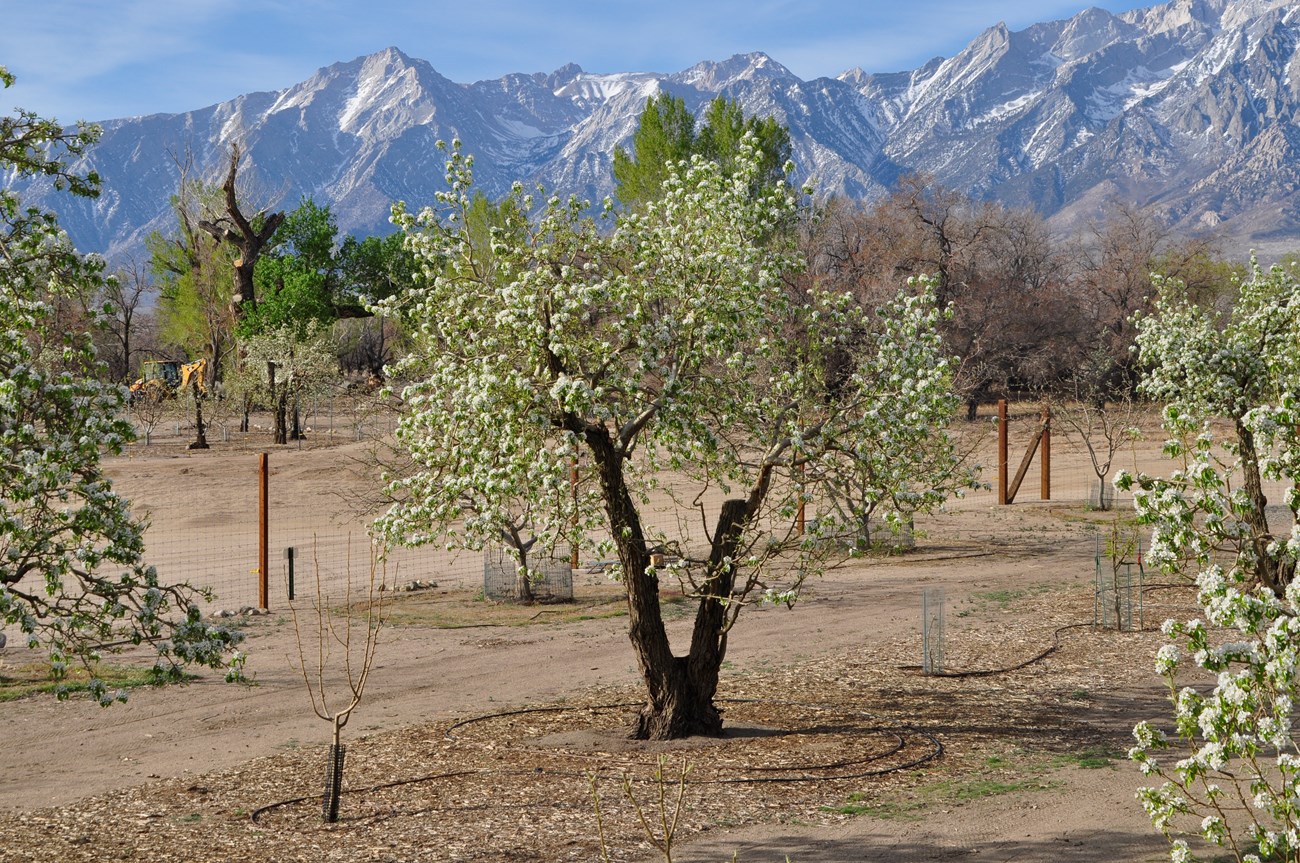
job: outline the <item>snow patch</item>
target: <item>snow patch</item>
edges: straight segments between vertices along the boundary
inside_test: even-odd
[[[541,137],[545,134],[542,130],[517,120],[500,118],[498,122],[508,134],[514,137],[522,139],[531,139]]]

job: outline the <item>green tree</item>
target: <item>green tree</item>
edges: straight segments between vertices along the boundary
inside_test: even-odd
[[[328,207],[319,206],[310,198],[305,198],[296,209],[288,213],[259,256],[254,275],[259,298],[255,305],[247,308],[239,323],[238,332],[242,336],[293,325],[303,332],[311,323],[324,324],[333,322],[338,317],[337,296],[340,280],[336,222]]]
[[[648,98],[632,142],[632,155],[620,147],[615,149],[613,169],[616,185],[616,197],[626,206],[642,205],[661,196],[663,183],[676,165],[689,160],[692,155],[699,155],[720,165],[724,175],[733,175],[743,160],[741,141],[750,135],[761,153],[759,169],[751,180],[751,195],[781,181],[791,152],[788,130],[773,118],[746,117],[738,103],[720,96],[709,104],[699,125],[681,98],[662,93]]]
[[[387,538],[474,548],[495,541],[512,513],[526,503],[541,549],[587,542],[593,533],[610,537],[592,550],[615,555],[629,610],[629,634],[647,692],[634,734],[658,739],[720,733],[723,721],[714,701],[731,628],[744,607],[764,600],[793,602],[804,579],[837,544],[822,542],[828,534],[843,539],[854,530],[829,512],[809,535],[797,535],[795,516],[801,502],[818,498],[841,453],[852,450],[871,412],[889,402],[948,399],[950,370],[934,334],[937,315],[927,291],[903,295],[880,311],[889,326],[874,326],[848,296],[811,291],[804,302],[791,302],[784,277],[800,265],[790,236],[763,237],[796,214],[795,196],[783,187],[748,193],[761,161],[752,137],[746,137],[732,179],[717,164],[698,157],[669,181],[661,198],[622,214],[609,231],[584,216],[586,203],[552,197],[539,210],[517,183],[507,226],[492,233],[492,255],[484,256],[463,226],[473,181],[467,162],[455,149],[447,168],[453,190],[438,195],[439,208],[395,215],[434,274],[430,281],[383,306],[406,319],[417,346],[395,371],[409,381],[396,438],[420,469],[393,486],[398,502],[380,523]],[[673,654],[660,609],[660,580],[674,580],[698,602],[688,650]],[[673,536],[647,527],[641,505],[653,488],[675,495],[692,515]],[[860,345],[842,385],[828,394],[822,366],[826,345],[847,343]],[[655,555],[661,545],[680,549],[680,561],[668,563]],[[727,495],[716,511],[702,504],[711,489]],[[668,470],[681,480],[669,487],[660,482]],[[464,514],[465,496],[474,495],[474,513]],[[580,461],[578,483],[569,484],[574,461]],[[699,536],[689,524],[709,524]]]
[[[371,236],[360,239],[348,235],[341,243],[338,255],[341,299],[345,303],[371,304],[394,295],[400,290],[413,284],[419,272],[418,260],[404,247],[404,235],[399,232],[382,237]]]
[[[759,187],[775,184],[783,178],[785,167],[791,156],[791,144],[788,130],[773,117],[746,117],[738,103],[719,96],[710,103],[704,114],[704,121],[695,142],[694,152],[719,163],[728,176],[735,172],[741,152],[740,144],[746,135],[752,135],[761,156],[759,167],[751,192],[757,194]]]
[[[184,585],[166,585],[144,561],[143,526],[131,516],[128,503],[114,493],[100,461],[104,453],[117,454],[132,437],[131,425],[117,417],[124,405],[124,389],[96,380],[101,371],[88,333],[54,325],[54,297],[93,293],[103,287],[102,265],[81,257],[70,245],[52,213],[23,208],[17,194],[5,187],[0,197],[0,392],[0,620],[20,628],[30,647],[45,647],[57,678],[76,660],[92,671],[91,693],[103,705],[126,696],[110,692],[93,673],[98,659],[119,644],[151,643],[158,651],[152,673],[160,681],[180,679],[183,664],[222,667],[239,634],[203,623],[193,590]],[[46,174],[77,195],[95,195],[98,185],[95,176],[78,177],[67,168],[66,158],[79,154],[96,139],[93,127],[66,132],[57,123],[24,113],[0,120],[0,168],[22,175]],[[0,79],[7,87],[14,79],[0,67]]]
[[[648,98],[632,141],[632,155],[621,147],[615,149],[613,167],[617,197],[626,206],[635,206],[658,198],[664,180],[669,176],[670,166],[686,160],[696,151],[695,119],[682,99],[665,92]]]
[[[146,239],[152,277],[158,289],[158,319],[160,340],[179,352],[185,360],[206,357],[211,365],[211,380],[220,380],[225,362],[234,349],[233,264],[230,251],[200,227],[208,212],[219,205],[221,191],[192,178],[187,163],[182,165],[177,193],[171,200],[176,226],[170,233],[153,232]]]

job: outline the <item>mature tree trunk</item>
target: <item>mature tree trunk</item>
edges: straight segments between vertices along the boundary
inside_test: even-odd
[[[288,437],[287,426],[287,407],[288,397],[286,388],[281,388],[281,391],[275,399],[274,424],[274,444],[287,444]]]
[[[202,396],[197,382],[191,383],[195,407],[196,439],[186,447],[191,450],[208,449],[209,445],[206,438],[206,429],[202,406]]]
[[[1268,523],[1266,511],[1267,501],[1263,491],[1257,448],[1251,432],[1239,418],[1235,424],[1242,465],[1244,491],[1250,502],[1245,519],[1251,531],[1256,573],[1260,583],[1272,591],[1277,597],[1282,597],[1295,573],[1295,564],[1273,557],[1268,550],[1275,540]]]
[[[729,604],[736,576],[735,566],[726,562],[735,558],[744,528],[767,493],[771,469],[765,469],[747,499],[725,500],[715,529],[688,655],[679,657],[672,654],[661,614],[658,577],[650,569],[651,558],[638,511],[623,474],[623,457],[603,427],[588,426],[580,428],[597,464],[608,517],[617,548],[629,610],[629,635],[647,691],[647,698],[634,723],[631,735],[637,739],[670,740],[696,735],[719,736],[723,733],[722,715],[714,703],[721,666],[726,654]]]

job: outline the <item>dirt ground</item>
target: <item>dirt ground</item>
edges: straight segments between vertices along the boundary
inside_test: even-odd
[[[663,860],[651,841],[682,799],[670,856],[677,861],[830,863],[897,860],[1142,861],[1159,859],[1166,848],[1133,798],[1142,778],[1123,756],[1135,721],[1169,716],[1163,690],[1150,669],[1163,617],[1191,614],[1189,591],[1157,586],[1144,594],[1145,631],[1120,633],[1093,628],[1094,552],[1108,519],[1079,505],[1024,503],[1009,507],[971,506],[925,521],[918,551],[838,568],[813,583],[796,607],[746,610],[732,635],[720,693],[731,733],[722,740],[651,746],[622,739],[638,682],[621,615],[558,623],[541,614],[526,625],[446,628],[407,624],[386,628],[364,702],[343,734],[348,750],[341,822],[326,827],[318,818],[329,727],[312,713],[296,661],[294,625],[282,612],[246,620],[249,686],[229,686],[210,674],[183,688],[133,690],[128,704],[106,708],[39,695],[0,705],[0,861],[9,861]],[[124,460],[113,468],[125,487],[147,481],[155,508],[182,504],[191,492],[179,475],[196,459],[221,460],[216,451],[171,459]],[[975,676],[921,674],[921,591],[937,585],[945,589],[945,672],[998,671],[1053,650],[1019,670]],[[436,590],[400,595],[398,602],[465,602],[466,586],[444,584]],[[687,640],[691,621],[684,612],[669,624],[676,644]],[[0,654],[0,665],[22,661],[12,648]]]

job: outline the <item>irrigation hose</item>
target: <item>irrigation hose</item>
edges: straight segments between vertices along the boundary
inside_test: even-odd
[[[1003,668],[959,671],[948,671],[930,672],[924,676],[930,677],[947,678],[961,678],[990,676],[1008,673],[1023,669],[1044,659],[1061,648],[1061,633],[1067,630],[1081,628],[1094,628],[1094,623],[1077,623],[1058,627],[1053,634],[1053,644],[1032,657],[1017,664]],[[923,667],[918,665],[904,665],[897,667],[904,670],[917,670]]]
[[[907,746],[905,732],[924,739],[930,743],[929,750],[904,763],[834,776],[783,775],[771,776],[749,776],[696,780],[691,780],[686,784],[703,785],[818,782],[871,778],[906,771],[923,765],[940,757],[944,751],[943,744],[934,734],[911,726],[896,724],[892,730],[882,727],[890,721],[873,713],[804,702],[771,701],[764,699],[718,699],[725,703],[765,704],[835,710],[843,714],[877,720],[882,726],[863,730],[869,733],[888,733],[894,736],[896,742],[889,751],[862,758],[817,765],[794,765],[787,767],[753,767],[735,768],[757,773],[782,770],[787,772],[829,770],[868,764],[899,753]],[[591,773],[535,768],[531,770],[509,769],[466,770],[433,774],[341,791],[340,796],[372,793],[381,790],[460,776],[509,775],[541,775],[566,778],[591,779]],[[520,715],[585,710],[606,710],[635,707],[631,702],[580,707],[540,707],[505,711],[462,720],[450,726],[444,734],[451,739],[456,739],[453,731],[473,723]],[[250,821],[255,824],[264,813],[302,803],[320,801],[318,794],[273,802],[254,809],[250,814]],[[639,782],[655,781],[651,779],[630,779]]]

